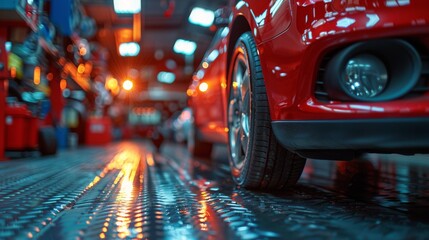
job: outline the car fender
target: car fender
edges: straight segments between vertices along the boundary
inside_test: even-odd
[[[238,1],[236,5],[233,8],[233,26],[236,19],[241,17],[241,16],[245,18],[255,39],[257,44],[269,40],[286,31],[290,26],[292,21],[291,0],[248,0],[246,1]]]

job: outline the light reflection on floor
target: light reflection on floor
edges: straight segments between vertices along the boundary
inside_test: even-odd
[[[158,153],[149,142],[111,144],[106,148],[86,149],[60,153],[58,157],[16,161],[0,163],[0,239],[30,238],[59,239],[66,237],[72,239],[263,239],[271,238],[316,239],[381,238],[385,239],[412,238],[427,238],[429,234],[429,171],[428,156],[368,155],[353,161],[338,161],[309,160],[301,179],[295,188],[285,192],[264,193],[236,187],[230,176],[225,147],[217,147],[211,159],[193,159],[182,145],[165,144]]]

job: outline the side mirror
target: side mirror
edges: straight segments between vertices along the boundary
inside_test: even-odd
[[[230,7],[226,7],[226,6],[216,10],[215,13],[214,25],[219,28],[228,26],[230,22],[232,11]]]

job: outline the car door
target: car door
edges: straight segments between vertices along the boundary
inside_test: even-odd
[[[226,37],[229,31],[227,27],[218,30],[213,39],[212,43],[208,49],[201,63],[199,68],[196,72],[195,76],[199,83],[195,90],[198,92],[193,101],[198,107],[194,108],[194,115],[196,123],[205,137],[217,142],[226,142],[226,135],[225,130],[226,126],[224,122],[225,116],[224,95],[223,93],[226,88]]]

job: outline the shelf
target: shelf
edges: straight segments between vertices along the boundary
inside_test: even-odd
[[[18,14],[25,22],[30,28],[33,32],[37,32],[39,31],[38,26],[38,22],[36,22],[29,18],[27,16],[24,9],[19,5],[17,5],[16,10]],[[39,43],[45,51],[54,56],[58,56],[59,54],[59,50],[49,41],[41,37],[39,37]]]
[[[16,9],[17,12],[26,23],[32,30],[32,31],[37,32],[38,28],[37,30],[37,23],[34,22],[26,16],[25,11],[22,7],[18,5]]]

